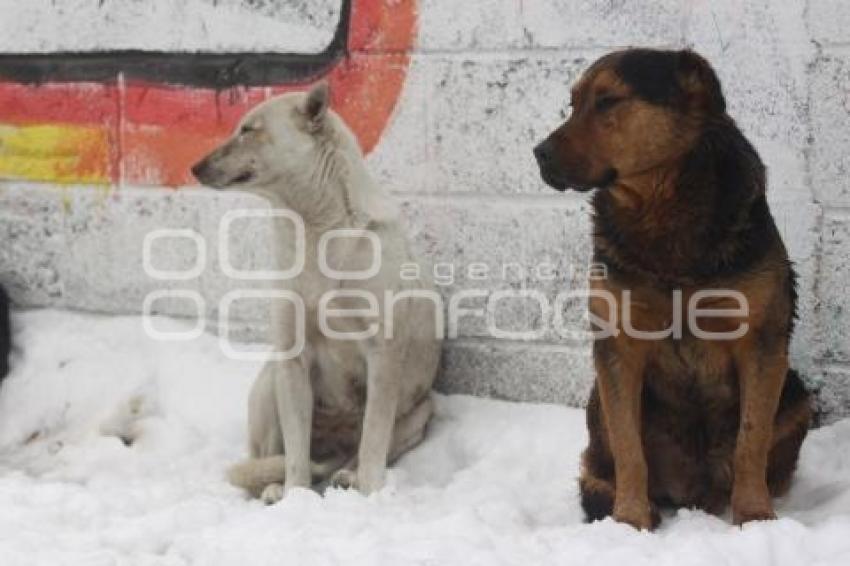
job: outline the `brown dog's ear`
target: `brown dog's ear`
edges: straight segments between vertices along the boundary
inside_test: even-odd
[[[681,86],[687,98],[688,103],[700,106],[707,112],[711,114],[717,114],[724,113],[726,109],[726,104],[718,77],[708,62],[700,55],[690,50],[683,50],[678,53],[678,61],[677,70]]]
[[[329,105],[330,95],[328,83],[325,81],[321,81],[314,85],[308,93],[306,98],[304,110],[306,116],[313,126],[318,127],[322,122],[327,112]]]

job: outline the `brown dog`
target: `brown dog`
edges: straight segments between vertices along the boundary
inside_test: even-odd
[[[796,373],[788,366],[788,346],[795,316],[795,276],[765,198],[765,170],[759,156],[728,115],[718,78],[707,62],[694,52],[635,49],[607,54],[592,65],[572,90],[572,117],[534,150],[545,182],[558,190],[599,188],[594,197],[594,262],[607,265],[607,279],[591,281],[589,308],[597,336],[593,347],[596,379],[586,412],[590,441],[585,452],[580,483],[583,505],[589,521],[609,516],[646,530],[658,524],[657,505],[694,506],[719,514],[731,503],[734,522],[774,518],[772,498],[787,491],[810,420],[809,397]]]

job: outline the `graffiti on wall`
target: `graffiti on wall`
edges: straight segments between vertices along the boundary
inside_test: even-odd
[[[0,178],[64,183],[157,185],[176,186],[194,183],[188,171],[191,164],[226,138],[244,112],[267,98],[287,91],[298,90],[323,77],[330,82],[333,106],[353,129],[366,153],[376,145],[394,109],[405,79],[416,28],[416,0],[343,0],[334,39],[322,52],[310,54],[264,53],[205,53],[137,51],[0,54]]]

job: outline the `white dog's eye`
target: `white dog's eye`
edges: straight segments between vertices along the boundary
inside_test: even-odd
[[[245,134],[257,131],[258,129],[255,125],[251,124],[243,124],[240,129],[240,134]]]

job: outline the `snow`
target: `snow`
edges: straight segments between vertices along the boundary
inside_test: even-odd
[[[225,359],[215,337],[207,335],[190,342],[158,342],[146,337],[139,317],[107,317],[46,310],[16,314],[16,367],[0,391],[0,564],[170,565],[357,564],[718,564],[850,564],[850,419],[813,432],[805,444],[797,481],[791,493],[777,505],[781,520],[735,528],[727,520],[688,510],[667,513],[659,532],[642,534],[610,520],[584,525],[577,498],[578,457],[586,439],[581,410],[549,405],[517,404],[459,396],[437,396],[437,413],[427,440],[390,471],[387,488],[368,498],[353,492],[330,490],[323,496],[308,490],[294,491],[280,504],[268,507],[247,499],[224,480],[224,467],[243,456],[246,395],[260,364]],[[174,330],[192,325],[168,319],[156,319],[158,329]]]

